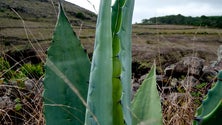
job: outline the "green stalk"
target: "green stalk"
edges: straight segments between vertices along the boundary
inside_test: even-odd
[[[91,69],[90,76],[88,95],[87,100],[87,104],[89,108],[86,112],[85,124],[88,125],[98,125],[96,124],[105,125],[111,125],[113,124],[112,113],[112,43],[111,22],[111,0],[101,0],[100,5],[99,14],[98,14],[96,30],[95,43]],[[98,121],[94,119],[92,113],[96,117]]]
[[[112,39],[113,57],[113,79],[112,83],[113,87],[113,124],[116,125],[124,125],[124,121],[122,107],[121,103],[122,89],[122,85],[120,77],[121,73],[121,63],[119,58],[120,48],[120,39],[117,33],[119,32],[120,28],[122,25],[122,12],[121,7],[124,5],[119,2],[125,2],[125,0],[117,0],[112,8],[112,35],[113,39]]]
[[[122,125],[126,123],[127,125],[131,125],[131,115],[129,110],[131,91],[131,44],[132,20],[132,16],[134,4],[134,0],[116,0],[114,5],[112,8],[112,24],[113,46],[113,120],[115,125]]]

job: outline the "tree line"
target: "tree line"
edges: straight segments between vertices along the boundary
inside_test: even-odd
[[[204,26],[213,27],[222,28],[222,16],[207,16],[203,15],[199,17],[184,16],[180,14],[176,15],[172,15],[157,17],[153,17],[149,19],[144,19],[142,20],[142,24],[168,24],[183,25],[187,25],[200,26]]]

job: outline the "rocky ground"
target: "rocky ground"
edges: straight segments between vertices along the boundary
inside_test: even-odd
[[[163,121],[165,125],[172,125],[176,124],[181,125],[191,125],[194,118],[194,115],[198,106],[200,106],[203,99],[207,92],[211,87],[215,83],[217,74],[222,68],[222,62],[219,56],[218,61],[213,61],[211,65],[204,65],[205,60],[197,57],[184,57],[178,62],[170,65],[166,67],[163,74],[157,75],[157,87],[159,91],[161,98],[163,113],[164,120]],[[132,90],[134,94],[142,83],[146,76],[145,74],[138,79],[134,79]]]
[[[153,63],[154,58],[157,64],[157,86],[161,99],[164,119],[163,120],[164,125],[173,125],[177,124],[181,125],[191,125],[196,110],[204,96],[216,79],[215,80],[216,75],[222,66],[221,57],[221,51],[216,51],[221,42],[217,34],[202,35],[202,34],[195,35],[195,41],[191,35],[194,30],[188,31],[191,33],[184,33],[183,27],[179,27],[178,31],[174,31],[172,28],[177,26],[169,26],[169,29],[165,29],[160,32],[163,35],[156,35],[151,26],[140,26],[134,25],[139,28],[134,30],[133,34],[132,53],[133,57],[132,68],[133,73],[132,78],[133,83],[132,88],[132,93],[134,93],[142,83],[145,76],[148,72]],[[9,62],[10,66],[5,69],[0,75],[0,117],[1,121],[0,124],[9,125],[31,124],[38,125],[44,124],[44,119],[42,111],[42,94],[43,90],[42,81],[42,77],[34,77],[31,75],[22,79],[15,79],[7,81],[5,79],[5,73],[11,70],[15,70],[15,73],[19,71],[19,67],[26,63],[38,64],[44,62],[46,49],[48,45],[44,47],[35,47],[39,49],[27,48],[5,51],[1,53],[1,56],[5,58]],[[90,58],[92,54],[93,43],[87,42],[83,40],[83,44],[89,54]],[[156,30],[161,30],[162,26]],[[143,28],[147,31],[142,32]],[[216,32],[215,28],[212,32]]]
[[[211,65],[206,65],[205,60],[198,57],[188,56],[183,58],[179,61],[166,67],[163,73],[157,75],[157,87],[159,91],[161,98],[163,113],[164,120],[163,121],[165,125],[179,124],[190,125],[197,107],[201,104],[201,101],[204,97],[207,92],[215,82],[217,73],[222,68],[222,61],[219,55],[217,61],[213,61]],[[27,77],[24,79],[18,79],[6,81],[1,79],[0,84],[0,110],[1,124],[8,125],[14,125],[31,124],[40,125],[44,124],[44,120],[42,112],[42,93],[43,91],[42,78],[37,79],[32,77]],[[133,77],[132,93],[135,93],[141,84],[146,75]],[[32,59],[36,60],[37,56],[31,56],[34,58],[30,58],[26,60],[32,61]],[[24,53],[29,53],[33,53],[29,50],[23,50]],[[16,62],[21,62],[17,58]],[[23,53],[23,59],[26,58]],[[221,53],[218,51],[218,55]]]
[[[29,79],[28,78],[23,81],[11,81],[7,83],[4,83],[0,84],[0,124],[3,125],[42,125],[44,124],[44,120],[42,112],[42,95],[41,97],[43,90],[42,82],[41,80]]]

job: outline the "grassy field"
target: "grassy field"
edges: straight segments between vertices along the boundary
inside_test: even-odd
[[[150,58],[155,58],[159,56],[163,56],[167,55],[171,56],[178,56],[180,57],[193,54],[207,60],[206,63],[216,59],[217,48],[221,44],[222,40],[221,35],[222,29],[215,29],[203,27],[181,26],[171,25],[138,25],[134,24],[132,36],[133,40],[133,57],[134,61],[150,61]],[[30,46],[28,47],[32,47],[31,43],[36,47],[37,42],[39,44],[35,49],[40,49],[45,51],[48,47],[51,40],[55,23],[49,22],[42,22],[24,21],[17,19],[4,18],[0,20],[4,25],[1,25],[0,30],[0,44],[2,52],[4,52],[5,48],[12,49],[18,48]],[[73,26],[73,28],[78,35],[87,51],[92,54],[93,48],[95,29],[95,23],[89,25],[84,22],[79,26]],[[172,55],[176,52],[179,55]]]

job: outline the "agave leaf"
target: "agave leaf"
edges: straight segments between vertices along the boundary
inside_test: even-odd
[[[132,124],[131,112],[130,111],[131,91],[131,77],[132,73],[131,68],[132,57],[131,50],[132,52],[131,46],[132,22],[132,18],[134,7],[134,0],[117,0],[114,5],[112,9],[112,21],[113,41],[113,51],[115,60],[113,60],[118,62],[117,65],[120,62],[121,69],[121,73],[119,77],[120,79],[121,85],[119,84],[115,84],[121,86],[118,88],[122,90],[121,103],[123,115],[123,117],[125,124],[130,125]],[[122,119],[122,114],[118,114],[119,115],[115,116],[116,114],[113,114],[116,121],[118,121],[118,117]],[[116,110],[120,110],[120,104],[116,104],[118,109]],[[118,102],[119,97],[117,97],[114,103],[116,103],[117,100]],[[119,120],[119,124],[122,124],[123,120]],[[118,65],[116,66],[119,68]]]
[[[97,20],[96,30],[95,43],[91,69],[88,94],[87,101],[87,102],[89,109],[87,109],[85,122],[86,125],[98,125],[96,124],[105,125],[111,125],[113,124],[112,119],[112,43],[111,22],[111,0],[101,0],[99,12]],[[95,119],[94,120],[92,113],[97,118]]]
[[[222,76],[222,71],[220,71],[217,77],[218,80],[217,81],[215,85],[212,89],[210,89],[207,95],[207,98],[203,101],[201,106],[198,109],[196,115],[196,121],[195,119],[194,124],[198,124],[198,122],[201,121],[197,119],[204,119],[202,118],[210,114],[215,108],[221,100],[222,98],[222,80],[221,82]]]
[[[201,119],[199,119],[200,125],[221,125],[222,123],[222,118],[221,120],[222,112],[222,100],[220,100],[218,104],[209,114],[205,116]]]
[[[133,125],[143,124],[148,125],[162,125],[162,115],[160,99],[157,89],[156,82],[156,68],[155,63],[146,77],[142,84],[138,90],[132,102],[132,114],[133,120],[132,118]]]
[[[51,125],[60,125],[64,124],[69,125],[80,125],[84,124],[86,106],[83,104],[86,99],[87,95],[89,77],[90,67],[90,62],[87,54],[82,47],[80,42],[73,30],[67,18],[64,13],[62,6],[60,4],[60,10],[51,45],[47,52],[48,56],[46,63],[45,69],[46,73],[44,81],[44,88],[45,90],[43,95],[44,99],[44,112],[46,124]]]
[[[210,90],[209,91],[207,95],[207,98],[203,101],[202,106],[202,111],[200,115],[201,116],[199,117],[204,116],[210,113],[217,105],[222,98],[222,80],[221,82],[222,76],[222,71],[220,71],[217,78],[218,79],[216,85]]]
[[[120,3],[125,2],[125,0],[117,0],[112,8],[112,40],[113,58],[113,76],[112,80],[113,90],[113,124],[116,125],[124,125],[124,121],[122,107],[121,102],[122,90],[122,86],[120,77],[121,73],[121,63],[119,58],[120,48],[120,39],[118,35],[119,30],[122,25],[122,9],[123,4]]]

